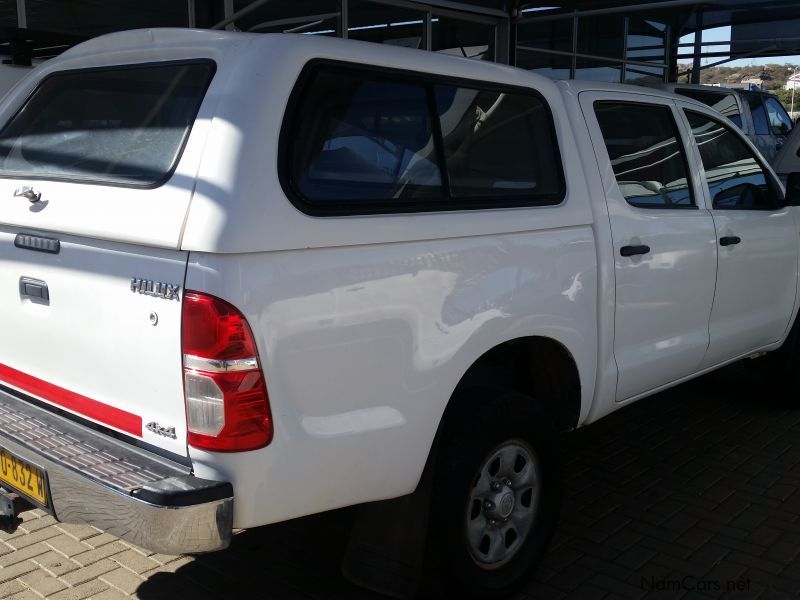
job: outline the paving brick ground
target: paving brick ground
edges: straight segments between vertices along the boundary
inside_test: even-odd
[[[566,480],[564,511],[552,550],[517,600],[560,598],[780,598],[798,596],[800,589],[800,411],[787,410],[766,398],[756,380],[740,368],[733,368],[637,403],[580,432],[565,436]],[[183,599],[228,598],[376,600],[376,596],[349,585],[339,576],[339,564],[352,512],[346,510],[237,534],[229,551],[195,558],[165,556],[146,552],[89,527],[57,524],[41,512],[26,513],[23,527],[14,535],[0,534],[0,598],[107,599],[129,597]]]

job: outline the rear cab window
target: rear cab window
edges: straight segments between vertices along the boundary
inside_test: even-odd
[[[302,74],[289,105],[282,134],[280,161],[281,180],[288,197],[301,211],[314,215],[390,213],[548,205],[558,204],[563,200],[565,186],[552,115],[544,99],[536,91],[474,82],[464,82],[391,70],[382,70],[325,62],[312,63]]]
[[[154,187],[166,181],[175,168],[215,69],[214,63],[208,59],[176,62],[128,65],[57,72],[44,78],[22,107],[0,132],[0,177],[17,177],[114,184],[139,187]]]

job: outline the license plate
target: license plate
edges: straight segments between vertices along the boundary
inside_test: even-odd
[[[0,448],[0,484],[7,486],[17,492],[34,500],[44,506],[48,506],[46,476],[43,470],[13,455],[4,449]]]

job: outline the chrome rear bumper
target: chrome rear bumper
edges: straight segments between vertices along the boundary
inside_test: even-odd
[[[87,523],[151,551],[169,554],[209,552],[226,548],[231,541],[233,516],[233,492],[230,483],[205,480],[191,476],[188,468],[90,429],[24,400],[11,390],[0,387],[0,447],[44,470],[47,474],[49,503],[46,509],[62,522]]]

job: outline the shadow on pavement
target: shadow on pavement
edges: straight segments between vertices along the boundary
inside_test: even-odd
[[[559,528],[548,556],[518,598],[641,598],[653,591],[663,592],[658,597],[754,597],[765,592],[797,594],[800,584],[800,518],[800,414],[769,399],[759,379],[748,366],[737,365],[636,403],[577,433],[565,434],[565,499]],[[139,598],[224,598],[380,600],[378,596],[347,583],[339,571],[354,510],[347,509],[239,533],[228,551],[196,557],[172,573],[156,573],[138,588]]]

